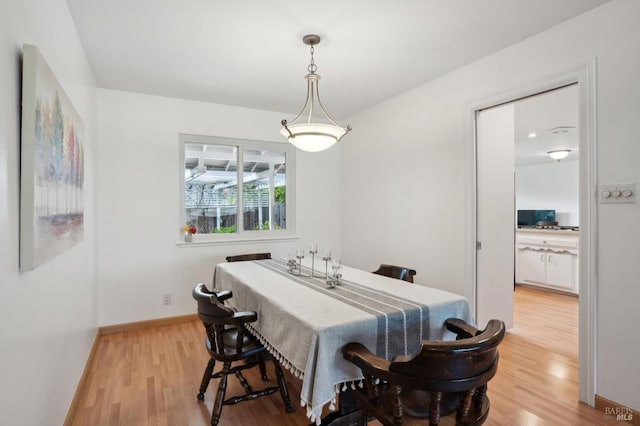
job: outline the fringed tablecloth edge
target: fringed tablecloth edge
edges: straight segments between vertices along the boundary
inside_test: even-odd
[[[304,371],[296,366],[292,363],[283,355],[268,342],[256,329],[250,325],[252,324],[247,324],[247,327],[251,332],[263,345],[270,354],[280,363],[281,367],[289,371],[296,377],[302,380],[304,377]]]
[[[363,379],[362,378],[344,382],[339,382],[334,384],[334,393],[333,397],[312,407],[309,402],[301,398],[300,403],[302,408],[306,406],[307,411],[306,415],[313,424],[320,425],[322,421],[322,411],[325,405],[329,403],[329,408],[332,412],[336,410],[336,406],[337,396],[342,392],[346,390],[348,385],[355,390],[356,385],[361,388],[363,387]]]

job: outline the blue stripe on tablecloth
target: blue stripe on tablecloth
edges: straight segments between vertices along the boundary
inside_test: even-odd
[[[291,280],[310,289],[320,292],[351,306],[362,310],[375,316],[377,320],[377,341],[376,354],[387,359],[396,355],[408,355],[410,351],[414,351],[419,347],[422,340],[429,337],[423,334],[429,330],[429,311],[426,305],[403,298],[397,295],[370,288],[352,281],[342,280],[340,285],[334,288],[328,288],[324,275],[311,277],[311,269],[303,266],[302,275],[290,274],[286,261],[277,259],[253,261],[254,262]]]

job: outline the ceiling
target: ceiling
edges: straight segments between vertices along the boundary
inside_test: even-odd
[[[554,150],[563,150],[567,149],[571,151],[567,157],[560,161],[570,161],[578,159],[578,148],[579,144],[578,135],[579,103],[578,84],[569,86],[538,95],[519,100],[514,103],[515,141],[515,165],[519,166],[537,164],[550,163],[555,161],[548,156],[547,152]]]
[[[99,87],[254,108],[296,114],[304,102],[309,49],[301,41],[303,35],[314,32],[323,38],[315,50],[315,62],[321,75],[320,90],[324,106],[334,118],[342,119],[540,32],[600,5],[608,0],[355,0],[346,1],[256,0],[230,1],[212,0],[67,0],[90,64]]]

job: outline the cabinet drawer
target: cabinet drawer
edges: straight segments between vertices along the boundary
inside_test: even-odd
[[[569,239],[547,238],[536,238],[520,237],[517,241],[519,245],[530,245],[543,247],[556,248],[564,248],[571,249],[575,250],[579,248],[579,239]]]

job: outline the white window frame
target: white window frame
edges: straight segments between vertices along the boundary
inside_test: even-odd
[[[297,239],[296,232],[296,203],[295,199],[296,167],[296,150],[291,144],[256,140],[212,136],[185,134],[179,134],[179,207],[180,211],[179,215],[180,221],[178,228],[179,232],[179,239],[177,244],[183,246],[224,244],[228,243],[277,241]],[[196,232],[191,242],[185,242],[183,228],[186,222],[185,189],[185,144],[220,145],[237,147],[237,158],[238,188],[237,231],[233,233],[219,233],[203,234]],[[285,152],[286,170],[286,229],[258,230],[244,231],[243,226],[242,191],[243,172],[243,153],[245,149]]]

